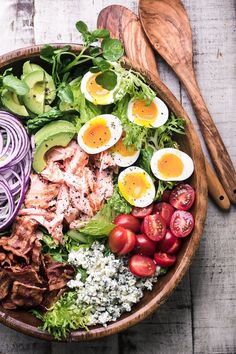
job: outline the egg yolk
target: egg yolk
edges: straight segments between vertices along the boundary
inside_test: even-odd
[[[99,74],[94,74],[94,75],[90,77],[88,81],[87,80],[86,88],[89,94],[93,97],[95,101],[98,100],[104,99],[108,97],[110,93],[107,89],[105,89],[100,85],[96,82],[96,78],[98,75]]]
[[[129,157],[135,155],[135,154],[137,151],[133,145],[126,147],[123,142],[123,138],[121,138],[114,146],[112,149],[112,152],[116,152],[122,156],[125,157]]]
[[[118,183],[119,187],[121,193],[127,201],[131,204],[133,204],[134,200],[138,199],[144,196],[147,191],[150,187],[150,183],[148,182],[144,173],[140,172],[135,172],[125,175],[123,181]]]
[[[158,164],[158,169],[164,178],[174,178],[178,177],[182,174],[184,167],[184,165],[180,157],[179,157],[174,154],[167,153],[169,154],[165,154],[159,159]]]
[[[134,117],[135,122],[143,126],[149,126],[153,124],[158,114],[158,109],[154,101],[150,104],[148,106],[144,100],[138,100],[134,102],[132,109],[132,113]]]
[[[111,133],[109,128],[107,125],[106,120],[102,118],[99,118],[91,122],[89,126],[84,133],[83,138],[84,142],[88,147],[93,148],[98,148],[103,146],[107,144],[109,141],[111,137]]]

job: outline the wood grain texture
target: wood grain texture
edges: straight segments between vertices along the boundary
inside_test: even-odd
[[[113,37],[122,41],[125,50],[125,54],[132,63],[136,63],[145,69],[147,69],[155,75],[159,76],[158,68],[155,62],[155,58],[153,50],[150,43],[148,42],[138,17],[130,10],[123,6],[117,5],[111,5],[102,10],[98,15],[97,24],[98,28],[108,29]],[[224,210],[228,210],[230,207],[230,202],[228,197],[224,190],[222,185],[210,164],[205,159],[207,177],[208,189],[211,196],[218,206]]]
[[[235,332],[236,332],[235,315],[236,300],[235,295],[235,269],[236,265],[235,224],[236,213],[234,207],[228,215],[223,214],[209,201],[208,215],[202,240],[194,261],[190,269],[190,278],[186,278],[167,302],[156,312],[155,316],[150,318],[153,322],[152,328],[155,338],[150,335],[149,319],[138,325],[116,336],[120,343],[119,347],[108,338],[94,343],[52,345],[53,354],[71,353],[102,352],[101,346],[105,353],[120,354],[128,351],[129,343],[133,344],[132,353],[143,354],[172,354],[184,348],[181,354],[231,354],[236,353]],[[201,90],[208,106],[215,120],[232,159],[236,164],[236,130],[235,107],[236,81],[236,38],[235,23],[236,5],[234,0],[197,0],[184,0],[184,4],[189,14],[193,33],[194,63]],[[57,35],[61,34],[61,41],[67,41],[69,37],[75,42],[79,42],[78,35],[71,21],[81,19],[87,22],[91,28],[95,28],[98,13],[106,6],[115,3],[126,6],[137,13],[138,1],[134,0],[115,1],[111,0],[81,0],[72,2],[67,0],[35,0],[36,4],[34,32],[37,38],[36,43],[43,42],[58,42]],[[15,332],[7,327],[0,326],[1,354],[20,353],[34,354],[35,350],[38,354],[51,353],[49,346],[47,350],[41,346],[42,342]],[[13,6],[18,0],[0,0],[1,7],[0,16],[1,39],[0,52],[3,53],[28,44],[23,42],[14,45],[15,38],[20,38],[24,27],[19,27],[18,33],[11,29],[10,22],[14,15]],[[195,125],[195,130],[200,131],[187,95],[171,69],[165,65],[162,60],[158,58],[159,73],[162,79],[184,106]],[[178,320],[184,311],[186,320],[180,326]],[[179,310],[177,305],[187,306]],[[202,145],[207,156],[203,138]],[[190,291],[190,296],[186,302],[186,296]],[[152,338],[150,342],[144,338]]]
[[[192,63],[192,37],[191,30],[187,14],[181,0],[140,0],[140,4],[139,11],[142,24],[145,31],[151,43],[156,50],[166,61],[173,69],[184,84],[190,97],[205,141],[218,175],[231,202],[236,204],[236,172],[230,157],[224,144],[217,128],[207,108],[199,89]]]
[[[102,10],[99,14],[97,21],[98,28],[105,28],[109,30],[113,38],[117,38],[123,43],[126,55],[132,63],[135,63],[145,69],[155,73],[159,77],[156,60],[152,49],[143,30],[140,22],[138,17],[131,11],[125,7],[117,5],[112,5],[114,6],[109,6]]]

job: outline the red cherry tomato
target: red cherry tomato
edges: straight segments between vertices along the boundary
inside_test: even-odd
[[[121,214],[117,216],[116,217],[114,221],[115,224],[123,227],[127,229],[129,229],[135,233],[138,233],[140,230],[140,221],[132,215],[128,214]]]
[[[194,202],[195,198],[195,192],[193,188],[189,185],[187,184],[181,184],[177,186],[176,186],[171,193],[170,196],[169,200],[172,206],[179,210],[183,210],[185,211],[190,209]]]
[[[175,210],[173,206],[168,203],[164,202],[158,202],[154,207],[154,213],[159,212],[162,217],[166,222],[166,225],[169,226],[171,217]]]
[[[126,231],[123,227],[117,226],[111,232],[109,236],[109,247],[113,253],[117,253],[124,247],[126,240]]]
[[[118,254],[120,255],[124,255],[132,251],[134,248],[136,244],[136,236],[131,230],[127,229],[126,230],[126,242],[124,246],[119,252]]]
[[[118,253],[119,255],[123,255],[132,251],[135,246],[136,242],[136,238],[135,234],[131,231],[120,226],[116,226],[111,232],[109,236],[109,241],[108,239],[110,250],[114,253]]]
[[[165,221],[158,212],[157,214],[147,216],[144,218],[143,225],[144,231],[147,236],[152,240],[154,241],[158,241],[162,239],[165,235],[166,231],[166,225]]]
[[[145,235],[143,234],[139,234],[141,235],[136,235],[136,245],[134,249],[134,252],[138,254],[149,256],[153,255],[156,249],[156,243],[149,238]]]
[[[169,254],[176,253],[179,249],[181,245],[182,242],[181,239],[174,236],[170,230],[167,230],[167,231],[163,239],[158,242],[157,245],[158,250],[165,252]]]
[[[181,238],[178,238],[176,237],[175,241],[171,247],[169,249],[167,253],[170,254],[174,254],[178,253],[179,249],[181,248],[182,242]]]
[[[150,204],[149,206],[141,208],[139,207],[134,207],[131,212],[134,217],[140,218],[144,218],[146,216],[151,214],[153,209],[153,204]]]
[[[186,211],[179,210],[175,211],[171,218],[170,227],[171,232],[177,237],[181,237],[179,238],[185,237],[189,235],[193,229],[194,225],[194,219],[191,213],[190,213]]]
[[[129,268],[132,273],[136,276],[141,277],[150,277],[154,275],[155,274],[156,266],[154,262],[151,258],[145,256],[139,255],[134,255],[130,258],[129,263]]]
[[[154,259],[157,265],[161,266],[162,267],[169,267],[173,265],[176,261],[176,256],[174,255],[168,255],[167,253],[161,252],[156,252],[154,255]]]
[[[169,198],[171,191],[172,190],[165,190],[162,195],[161,200],[163,202],[169,202]]]

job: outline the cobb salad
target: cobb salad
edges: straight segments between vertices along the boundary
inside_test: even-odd
[[[0,303],[5,309],[12,310],[28,309],[42,321],[42,327],[58,339],[66,337],[70,331],[95,325],[106,325],[116,320],[142,298],[145,289],[151,290],[158,277],[166,273],[175,262],[183,238],[190,235],[194,226],[194,219],[190,211],[195,199],[195,191],[187,181],[195,169],[191,157],[179,149],[175,136],[185,134],[183,118],[175,116],[140,74],[122,66],[123,47],[119,41],[111,38],[107,30],[98,29],[91,32],[83,22],[79,21],[76,25],[84,40],[84,46],[79,53],[72,52],[69,45],[59,49],[46,44],[41,51],[39,60],[25,61],[21,68],[21,76],[16,76],[11,67],[4,71],[0,77],[1,110],[0,117]]]

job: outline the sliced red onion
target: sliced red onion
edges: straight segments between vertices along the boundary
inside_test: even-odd
[[[27,133],[22,123],[18,119],[8,112],[0,111],[0,231],[5,230],[14,220],[22,204],[23,204],[28,185],[32,162],[32,158],[31,143]]]

